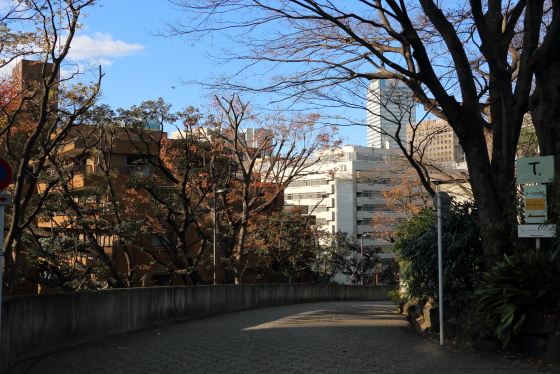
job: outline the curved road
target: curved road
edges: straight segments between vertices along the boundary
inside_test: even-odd
[[[423,338],[413,331],[405,317],[396,313],[393,305],[387,302],[329,302],[327,303],[301,304],[239,312],[145,330],[83,346],[46,357],[29,370],[29,374],[62,373],[126,373],[145,374],[208,373],[382,373],[527,373],[540,368],[524,364],[525,370],[504,359],[486,358],[466,353],[455,352]]]

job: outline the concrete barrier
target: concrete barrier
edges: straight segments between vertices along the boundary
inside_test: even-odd
[[[249,309],[303,303],[329,301],[371,301],[388,300],[388,292],[394,290],[395,286],[360,286],[301,284],[251,284],[246,285],[188,286],[121,289],[7,297],[3,298],[0,349],[0,373],[22,373],[35,362],[34,358],[78,345],[145,328],[219,314]]]

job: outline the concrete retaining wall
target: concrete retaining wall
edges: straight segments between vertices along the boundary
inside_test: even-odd
[[[360,286],[297,284],[253,284],[247,285],[189,286],[124,289],[7,297],[3,299],[0,347],[0,373],[20,373],[34,363],[33,358],[81,344],[145,328],[218,314],[249,309],[301,303],[328,301],[368,301],[387,300],[389,291],[395,290],[394,286]]]

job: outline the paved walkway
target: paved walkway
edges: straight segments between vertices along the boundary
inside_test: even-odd
[[[418,335],[403,316],[396,314],[392,305],[385,302],[330,302],[328,303],[303,304],[239,312],[146,330],[65,351],[44,359],[30,369],[29,374],[102,373],[168,374],[183,373],[306,373],[516,373],[527,373],[536,369],[526,364],[524,369],[504,359],[500,360],[494,357],[481,357],[443,347]]]

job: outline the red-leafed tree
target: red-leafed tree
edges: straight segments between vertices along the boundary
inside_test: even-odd
[[[71,73],[71,69],[65,62],[81,18],[86,8],[94,4],[95,0],[69,0],[61,1],[41,0],[37,1],[15,1],[8,5],[8,16],[3,16],[0,28],[0,67],[6,66],[9,62],[28,57],[35,61],[20,60],[16,68],[12,87],[6,91],[10,94],[2,98],[0,104],[0,154],[11,164],[14,171],[13,183],[9,191],[13,196],[13,203],[7,211],[4,250],[3,289],[5,293],[12,293],[22,273],[23,257],[22,234],[36,219],[52,187],[58,183],[58,179],[45,176],[45,167],[49,157],[56,153],[78,118],[90,108],[98,94],[101,76],[89,85],[75,82],[76,75]],[[48,179],[45,190],[37,194],[37,186],[43,177]],[[70,77],[62,79],[60,73],[63,66],[69,69]],[[34,32],[20,31],[33,28]],[[122,285],[115,279],[115,286]]]
[[[262,116],[252,112],[246,103],[235,96],[228,98],[215,98],[215,103],[220,110],[215,116],[214,120],[220,131],[214,142],[214,148],[223,150],[223,154],[228,155],[237,172],[235,176],[229,178],[227,186],[233,191],[222,198],[228,203],[227,216],[229,235],[228,245],[224,245],[223,257],[228,269],[232,272],[235,284],[243,283],[243,276],[246,270],[251,267],[251,256],[258,247],[248,242],[252,225],[258,223],[258,217],[271,211],[281,209],[283,193],[288,184],[297,179],[317,172],[314,167],[322,162],[322,157],[327,155],[340,145],[335,129],[322,127],[318,122],[318,114],[298,115],[287,118],[280,114],[269,116]]]

